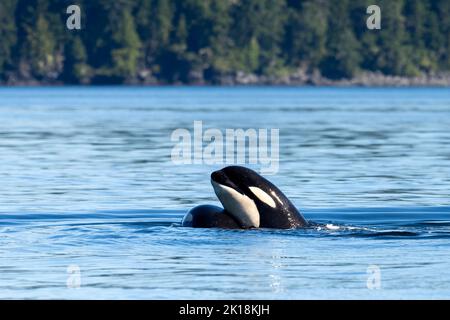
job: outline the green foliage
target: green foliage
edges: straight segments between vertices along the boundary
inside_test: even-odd
[[[88,83],[90,79],[91,75],[90,68],[87,62],[87,55],[86,50],[80,37],[76,36],[68,42],[65,54],[64,72],[63,76],[65,81],[69,83]]]
[[[215,82],[218,77],[232,75],[240,72],[264,75],[277,75],[300,68],[308,72],[318,72],[331,79],[350,78],[362,71],[379,71],[385,74],[411,76],[429,72],[450,71],[450,0],[329,0],[95,0],[0,0],[0,82],[12,77],[27,81],[37,80],[46,82],[59,81],[70,83],[112,83],[135,82],[150,75],[163,83]],[[80,5],[82,12],[82,30],[67,30],[65,24],[67,17],[65,10],[71,3]],[[381,7],[381,30],[368,30],[366,26],[366,7],[374,3]]]
[[[250,66],[243,69],[256,69],[255,71],[261,73],[272,73],[276,68],[281,66],[283,62],[281,57],[282,51],[282,43],[285,30],[286,14],[287,7],[284,1],[270,0],[243,0],[238,2],[233,9],[233,24],[231,32],[238,48],[244,50],[241,55],[243,59],[243,64],[249,61],[254,61],[255,55],[258,51],[257,67]],[[256,41],[256,43],[251,42]]]
[[[432,9],[436,16],[436,21],[429,24],[434,27],[428,33],[435,32],[431,37],[433,41],[432,49],[436,54],[438,58],[438,63],[440,68],[448,70],[450,69],[450,1],[446,0],[437,0],[432,2]],[[436,32],[437,27],[436,24],[439,24],[439,31],[441,32]]]
[[[3,0],[0,3],[0,79],[5,71],[8,65],[12,63],[12,52],[13,48],[16,44],[17,38],[16,34],[17,32],[15,23],[14,18],[14,14],[17,3],[17,0]]]
[[[292,9],[290,13],[286,36],[285,51],[289,63],[295,66],[306,65],[310,68],[316,68],[325,56],[326,52],[327,26],[328,28],[327,17],[328,11],[323,9],[323,5],[320,0],[309,0],[301,3],[300,7]]]
[[[327,39],[327,54],[321,64],[322,71],[325,76],[331,78],[349,78],[353,77],[358,69],[361,60],[359,44],[353,32],[349,14],[349,0],[341,0],[340,5],[338,6],[331,6],[328,18],[328,26],[329,24]]]
[[[121,12],[120,18],[117,24],[117,28],[111,37],[114,41],[114,48],[111,52],[112,60],[112,73],[116,76],[125,79],[136,77],[138,60],[140,55],[141,42],[136,30],[133,18],[128,10],[126,10]]]
[[[387,0],[383,0],[381,4],[384,8],[383,13],[383,32],[380,33],[378,44],[380,48],[379,54],[376,58],[376,68],[387,74],[398,75],[415,75],[419,72],[412,58],[413,48],[412,44],[407,40],[410,40],[410,36],[407,32],[406,27],[406,23],[408,19],[404,16],[403,11],[405,5],[403,0],[393,1]]]

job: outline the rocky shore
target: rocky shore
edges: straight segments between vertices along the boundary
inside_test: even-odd
[[[205,80],[202,74],[196,73],[190,74],[186,82],[175,82],[173,83],[161,82],[156,78],[151,76],[141,77],[119,83],[100,82],[96,81],[84,83],[86,85],[104,85],[113,84],[136,85],[152,86],[169,85],[182,85],[205,86],[210,85],[233,86],[256,86],[260,85],[299,86],[351,86],[374,87],[408,87],[412,86],[423,87],[433,86],[442,87],[450,87],[450,73],[444,73],[422,74],[418,76],[412,77],[385,75],[380,72],[362,72],[350,79],[330,79],[323,76],[318,72],[309,73],[299,70],[288,75],[280,76],[272,76],[252,74],[242,72],[238,72],[234,74],[216,76],[209,80]],[[8,80],[0,81],[0,86],[60,86],[67,84],[56,79],[39,81],[35,79],[22,79],[12,76]]]
[[[286,76],[279,77],[269,76],[262,76],[251,74],[238,73],[234,76],[222,77],[217,82],[222,85],[277,85],[300,86],[306,85],[317,86],[388,86],[397,87],[420,86],[441,86],[443,87],[450,86],[450,73],[434,74],[424,74],[414,77],[395,76],[385,75],[380,72],[367,72],[361,73],[353,78],[349,79],[343,79],[335,80],[324,77],[318,72],[310,74],[300,71]]]

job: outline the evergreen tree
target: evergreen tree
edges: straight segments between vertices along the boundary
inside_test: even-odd
[[[154,30],[155,30],[155,40],[158,42],[159,46],[166,46],[169,44],[170,36],[172,29],[173,9],[171,1],[165,0],[156,0],[156,10]]]
[[[210,65],[210,70],[215,73],[222,74],[229,73],[232,69],[231,54],[234,43],[229,35],[232,21],[230,14],[231,6],[231,2],[220,0],[212,0],[210,7],[211,14],[209,23],[207,27],[210,29],[211,34],[209,35],[210,59],[209,61]]]
[[[394,1],[384,0],[380,0],[380,6],[382,10],[383,26],[379,34],[379,39],[378,41],[380,49],[376,58],[376,69],[381,71],[386,74],[397,75],[417,75],[418,71],[411,59],[413,48],[408,42],[409,38],[406,29],[406,19],[403,14],[404,4],[405,4],[403,0]]]
[[[20,29],[18,33],[21,40],[19,44],[20,64],[21,69],[20,71],[23,77],[32,76],[39,80],[50,80],[58,77],[61,66],[61,62],[57,54],[57,43],[48,21],[49,12],[48,11],[48,2],[44,0],[24,0],[18,2],[19,13]]]
[[[123,10],[118,21],[117,28],[112,36],[115,46],[111,53],[113,65],[112,66],[112,71],[114,75],[124,79],[131,79],[135,77],[137,72],[138,61],[140,57],[141,42],[138,34],[137,34],[133,18],[129,10]]]
[[[360,49],[361,55],[362,60],[360,65],[362,70],[374,71],[378,70],[377,60],[381,50],[380,45],[380,36],[384,27],[383,12],[382,12],[381,26],[381,30],[373,29],[375,30],[368,30],[366,25],[368,16],[366,10],[369,5],[373,4],[373,1],[367,0],[362,2],[360,7],[359,12],[354,11],[352,18],[352,22],[354,26],[360,26],[357,28],[355,28],[355,33],[357,38],[361,45]]]
[[[332,79],[347,78],[353,77],[359,68],[359,64],[361,61],[360,48],[353,31],[349,15],[350,10],[350,5],[348,0],[339,1],[339,5],[332,5],[329,7],[328,26],[329,24],[327,42],[327,55],[321,63],[322,74]]]
[[[325,76],[334,79],[353,77],[359,70],[378,71],[388,75],[412,76],[434,72],[450,72],[450,0],[379,0],[375,3],[381,7],[381,30],[368,30],[366,26],[367,8],[374,1],[366,0],[116,0],[78,0],[74,3],[70,0],[0,0],[0,81],[15,79],[30,81],[84,83],[120,83],[156,77],[159,81],[170,83],[215,82],[226,76],[242,71],[262,75],[280,75],[300,67],[307,72],[318,70]],[[79,4],[82,15],[82,30],[67,30],[66,25],[66,8],[72,4]]]
[[[291,3],[292,8],[287,29],[287,36],[285,45],[289,63],[294,66],[306,65],[311,69],[316,68],[324,57],[326,52],[327,22],[327,13],[328,9],[321,0],[308,0],[303,2]]]
[[[433,50],[433,51],[437,53],[439,67],[444,70],[450,70],[450,1],[446,0],[436,0],[432,2],[432,7],[436,16],[438,22],[434,21],[434,28],[429,31],[430,39],[433,42],[429,44]],[[437,29],[437,24],[439,24],[439,32]]]
[[[145,60],[146,64],[152,64],[160,53],[169,46],[170,36],[172,29],[173,9],[173,5],[172,1],[164,0],[139,0],[134,10],[137,31],[143,43],[142,47],[145,52]]]
[[[188,74],[190,66],[189,57],[186,51],[187,47],[188,30],[185,15],[179,15],[175,24],[176,26],[171,37],[170,46],[159,56],[160,75],[163,79],[171,83],[186,82],[188,81]]]
[[[405,3],[405,14],[408,18],[406,21],[406,29],[409,36],[409,43],[414,48],[411,52],[412,56],[411,57],[412,63],[419,69],[427,71],[436,68],[436,64],[433,63],[430,56],[432,54],[426,47],[427,36],[431,16],[429,12],[428,1],[418,0],[410,0]]]
[[[232,28],[232,36],[234,37],[237,48],[241,52],[241,56],[245,66],[245,62],[252,59],[251,56],[255,54],[255,47],[259,48],[259,57],[258,66],[253,71],[264,73],[274,73],[284,64],[281,47],[284,35],[286,19],[286,15],[284,13],[286,9],[286,4],[284,0],[242,0],[233,7],[234,24]],[[251,45],[252,41],[256,41],[258,45]]]
[[[90,79],[91,74],[89,65],[87,63],[87,55],[85,47],[80,37],[75,35],[68,43],[66,50],[64,68],[64,78],[67,82],[76,84],[83,83],[88,83]]]
[[[96,76],[95,81],[106,82],[114,82],[132,81],[136,76],[142,46],[132,14],[134,1],[128,0],[111,1],[107,0],[99,0],[89,4],[87,9],[90,13],[87,24],[89,29],[94,31],[94,34],[88,38],[86,45],[88,52],[89,59],[94,67]],[[89,27],[92,22],[93,26]]]
[[[14,13],[16,8],[17,2],[16,0],[3,0],[0,3],[0,80],[4,75],[6,69],[12,62],[12,50],[16,44],[17,38],[17,32],[15,23],[14,18]]]

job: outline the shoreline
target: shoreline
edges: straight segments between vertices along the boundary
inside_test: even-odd
[[[187,82],[172,82],[159,81],[154,78],[150,80],[136,80],[117,82],[109,82],[71,83],[56,80],[54,81],[39,81],[35,79],[25,80],[20,80],[16,79],[7,81],[0,81],[0,87],[55,87],[74,86],[78,87],[103,86],[127,86],[150,87],[210,87],[263,86],[302,87],[414,87],[450,87],[450,73],[430,74],[424,74],[414,77],[396,76],[386,75],[379,72],[363,72],[352,78],[335,80],[324,77],[318,73],[308,74],[301,71],[284,76],[272,76],[249,74],[238,72],[233,75],[227,75],[219,76],[210,81],[199,79]]]

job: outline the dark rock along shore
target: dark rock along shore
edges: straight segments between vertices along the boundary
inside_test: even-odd
[[[172,83],[162,82],[147,72],[142,72],[143,76],[138,79],[127,80],[122,83],[104,83],[100,82],[84,83],[84,85],[90,84],[95,85],[121,84],[126,85],[146,85],[150,86],[167,85],[220,85],[224,86],[257,85],[301,86],[372,86],[376,87],[381,86],[403,87],[414,86],[434,86],[445,87],[450,86],[450,73],[422,74],[418,76],[412,77],[385,75],[380,72],[362,72],[350,79],[330,79],[322,76],[319,72],[307,73],[301,70],[295,72],[284,76],[277,76],[250,74],[242,72],[238,72],[234,74],[217,76],[210,80],[205,80],[202,73],[190,74],[188,82],[178,82]],[[21,79],[12,74],[8,79],[0,82],[0,86],[57,86],[65,85],[67,84],[56,79],[39,81],[35,79]]]

